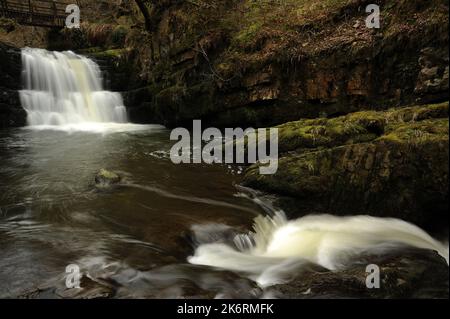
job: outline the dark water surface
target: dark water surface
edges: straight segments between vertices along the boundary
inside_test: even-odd
[[[78,264],[82,272],[97,280],[104,280],[113,290],[113,297],[151,297],[216,296],[252,296],[253,283],[237,275],[187,263],[186,259],[193,252],[188,236],[191,226],[196,224],[221,223],[246,230],[250,227],[253,218],[262,212],[261,208],[247,198],[236,196],[240,191],[233,185],[239,181],[239,174],[224,165],[173,165],[169,157],[170,144],[168,131],[155,126],[144,130],[101,133],[20,129],[0,131],[0,298],[15,297],[37,292],[37,297],[50,297],[71,296],[65,287],[66,265]],[[124,177],[123,185],[108,192],[98,192],[92,186],[95,174],[101,167],[118,172]]]

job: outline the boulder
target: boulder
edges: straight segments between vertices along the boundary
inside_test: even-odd
[[[96,174],[95,179],[95,186],[98,188],[107,188],[119,183],[121,180],[121,176],[114,172],[106,170],[107,169],[100,169],[100,171]]]
[[[271,295],[280,298],[303,299],[334,298],[357,298],[361,299],[374,298],[378,299],[431,298],[449,298],[449,277],[448,266],[444,258],[432,250],[408,249],[383,255],[368,255],[364,257],[357,263],[344,270],[336,271],[316,271],[302,274],[290,282],[273,286],[266,291]],[[380,288],[367,288],[366,280],[369,273],[365,271],[368,265],[377,265],[380,271]]]
[[[280,154],[278,172],[273,175],[259,175],[259,164],[252,165],[245,173],[244,185],[279,195],[279,205],[292,215],[297,216],[317,211],[340,215],[359,214],[368,214],[381,217],[395,217],[417,224],[428,230],[439,230],[447,226],[448,193],[449,137],[448,102],[443,104],[420,106],[389,110],[384,112],[360,112],[332,119],[303,120],[289,123],[279,126],[279,142]]]
[[[9,127],[18,127],[26,125],[26,111],[21,106],[18,92],[21,88],[21,54],[20,50],[0,42],[0,128]]]

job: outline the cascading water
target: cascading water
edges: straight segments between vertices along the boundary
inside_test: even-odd
[[[198,245],[195,254],[189,258],[189,262],[193,264],[206,265],[249,274],[249,276],[263,286],[269,286],[280,282],[284,274],[295,271],[313,264],[332,270],[344,269],[357,256],[366,252],[384,252],[404,246],[414,247],[435,250],[446,259],[448,264],[449,255],[448,246],[440,243],[418,227],[401,220],[389,218],[378,218],[367,216],[339,217],[328,215],[313,215],[288,221],[282,211],[274,212],[273,217],[265,216],[259,216],[255,220],[253,233],[236,235],[232,243],[227,243],[221,240],[217,241],[217,231],[208,236],[209,230],[204,226],[193,229]]]
[[[21,106],[28,112],[28,124],[32,126],[59,126],[69,124],[94,123],[127,123],[126,110],[120,93],[105,91],[102,87],[101,72],[98,65],[93,61],[70,51],[64,52],[52,52],[41,49],[24,48],[22,52],[22,59],[23,69],[22,73],[24,90],[20,91]]]

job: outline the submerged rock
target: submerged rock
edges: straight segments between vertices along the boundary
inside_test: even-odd
[[[316,211],[340,215],[357,214],[368,214],[381,217],[396,217],[419,225],[429,230],[440,230],[447,225],[448,195],[449,133],[448,103],[404,108],[381,112],[360,112],[332,119],[303,120],[289,123],[279,126],[279,141],[280,155],[278,172],[273,175],[259,175],[259,165],[253,165],[246,171],[244,185],[279,195],[279,205],[288,212],[296,216]]]
[[[102,169],[96,174],[95,179],[95,186],[98,188],[107,188],[113,185],[117,184],[121,181],[121,177],[117,173],[103,169]]]
[[[321,298],[375,298],[379,299],[390,298],[449,298],[449,277],[448,266],[444,258],[432,250],[408,249],[381,256],[365,256],[357,263],[344,270],[339,271],[313,272],[303,274],[289,283],[273,286],[266,292],[274,297],[299,299],[310,298],[314,299]],[[370,264],[378,265],[380,272],[380,287],[369,289],[366,284],[367,275],[366,268]]]

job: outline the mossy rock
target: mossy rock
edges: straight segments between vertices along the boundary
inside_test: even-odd
[[[429,229],[442,228],[446,219],[448,207],[449,123],[448,117],[438,118],[448,114],[448,103],[436,105],[421,106],[369,113],[367,117],[362,112],[334,119],[324,119],[301,121],[288,124],[289,131],[282,127],[279,140],[281,152],[278,171],[273,175],[259,175],[259,164],[252,165],[245,173],[244,184],[251,187],[292,199],[290,208],[295,215],[316,211],[343,215],[350,214],[369,214],[377,216],[401,218]],[[381,122],[376,126],[383,129],[372,133],[366,123]],[[317,137],[313,140],[310,131],[317,131]],[[421,116],[410,116],[417,113]],[[349,128],[343,127],[346,122]]]
[[[98,188],[107,188],[119,183],[121,180],[121,176],[116,173],[102,168],[98,172],[95,177],[95,186]]]

